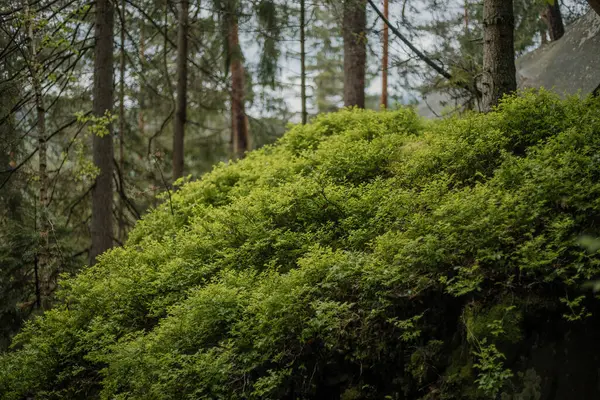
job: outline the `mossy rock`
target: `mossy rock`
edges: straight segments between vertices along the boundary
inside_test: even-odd
[[[581,392],[598,399],[596,356],[590,355],[573,380],[561,374],[560,365],[572,365],[569,337],[579,342],[573,357],[580,357],[587,344],[593,353],[598,346],[597,320],[598,300],[582,286],[600,276],[598,251],[581,247],[579,237],[597,237],[600,218],[600,100],[590,98],[561,100],[549,92],[526,92],[504,100],[496,111],[432,122],[419,119],[411,109],[381,112],[349,110],[321,116],[308,126],[295,126],[276,144],[251,153],[243,161],[220,165],[200,180],[187,183],[138,223],[125,246],[105,253],[97,265],[61,282],[60,305],[31,323],[15,338],[12,350],[0,357],[0,397],[4,399],[40,398],[169,399],[318,399],[324,398],[385,399],[522,398],[526,396],[581,398]],[[551,348],[565,350],[553,359]],[[550,357],[552,367],[540,367]]]

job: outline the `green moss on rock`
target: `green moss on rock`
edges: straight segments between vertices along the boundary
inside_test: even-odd
[[[559,99],[554,94],[528,92],[505,100],[496,111],[433,122],[420,120],[410,108],[383,112],[347,110],[317,118],[311,125],[294,127],[276,144],[251,153],[243,161],[219,166],[200,180],[188,183],[138,223],[125,246],[105,253],[96,266],[84,269],[78,276],[61,280],[61,305],[30,324],[14,341],[13,349],[0,357],[0,396],[4,399],[38,398],[173,399],[279,399],[291,398],[416,399],[489,398],[491,393],[517,399],[530,392],[540,396],[582,394],[597,377],[593,368],[574,383],[554,377],[552,370],[540,368],[538,360],[553,357],[545,348],[566,348],[564,332],[578,331],[577,340],[596,344],[598,334],[588,328],[596,322],[597,301],[581,287],[600,275],[598,252],[580,247],[578,237],[597,237],[600,218],[600,101],[596,99]],[[564,315],[575,315],[583,306],[586,311],[579,320],[565,321]],[[549,324],[555,328],[555,336],[546,331]]]

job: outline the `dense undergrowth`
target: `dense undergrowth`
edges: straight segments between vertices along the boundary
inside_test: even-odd
[[[242,162],[217,167],[200,181],[188,183],[137,224],[126,245],[104,255],[98,265],[62,282],[61,305],[27,327],[14,341],[13,350],[0,358],[0,396],[4,399],[38,398],[173,399],[421,399],[484,398],[533,399],[596,387],[597,371],[581,372],[575,381],[557,383],[556,370],[577,363],[585,370],[587,361],[567,359],[591,352],[599,335],[593,330],[599,301],[584,285],[600,276],[597,250],[582,246],[582,238],[597,237],[600,218],[600,101],[574,98],[562,101],[548,92],[530,92],[505,100],[497,111],[432,122],[420,120],[411,109],[383,112],[353,110],[322,116],[309,126],[295,126],[277,144],[249,154]],[[579,353],[567,341],[584,346]]]

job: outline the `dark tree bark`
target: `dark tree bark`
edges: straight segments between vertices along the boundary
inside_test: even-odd
[[[113,220],[112,216],[113,194],[112,178],[113,170],[113,147],[112,126],[108,125],[108,134],[103,136],[95,135],[93,139],[93,162],[99,169],[99,174],[96,179],[92,192],[92,205],[90,263],[95,264],[97,256],[113,246]],[[97,117],[101,117],[112,111],[113,103],[113,70],[114,10],[111,0],[96,0],[95,29],[95,52],[93,102],[93,114]]]
[[[305,0],[300,0],[300,47],[301,75],[301,108],[302,124],[307,124],[307,119],[306,78],[306,63],[305,40]]]
[[[236,15],[230,12],[226,16],[225,20],[228,28],[228,43],[230,63],[231,81],[231,117],[232,121],[231,136],[234,157],[241,159],[249,148],[249,136],[247,118],[245,110],[245,74],[242,62],[243,57],[239,42],[238,23]]]
[[[144,94],[145,96],[144,86],[145,84],[142,78],[140,78],[139,85],[140,89],[139,98],[138,123],[138,129],[140,137],[145,137],[145,124],[144,113],[145,103]],[[139,52],[140,64],[141,76],[143,76],[145,72],[145,45],[144,28],[144,24],[141,20],[140,25]]]
[[[178,31],[177,60],[177,88],[176,111],[174,121],[173,146],[173,157],[172,161],[173,173],[173,181],[183,176],[184,162],[184,139],[186,119],[187,97],[187,80],[188,70],[187,66],[188,46],[188,15],[189,5],[188,0],[181,0],[180,4],[178,22],[179,22]]]
[[[547,31],[545,28],[541,28],[543,29],[540,29],[541,43],[541,45],[547,44],[548,42]]]
[[[497,104],[504,94],[516,91],[516,75],[514,45],[514,17],[512,0],[484,0],[483,14],[484,36],[484,50],[482,84],[483,106],[484,111],[489,111]]]
[[[119,91],[119,166],[121,177],[124,173],[125,158],[124,151],[125,119],[125,107],[124,103],[125,91],[125,22],[125,0],[121,0],[120,7],[121,33],[120,31],[120,68]],[[118,240],[122,243],[124,242],[125,234],[125,218],[124,213],[125,201],[121,195],[119,200],[118,211]],[[121,192],[124,193],[123,181],[121,181]]]
[[[365,107],[365,82],[366,60],[366,0],[344,0],[343,11],[343,26],[342,24],[344,47],[344,104],[346,107],[350,106]]]
[[[388,107],[388,60],[389,38],[389,29],[387,24],[383,21],[383,42],[382,69],[382,88],[381,99],[380,104],[384,109]],[[389,17],[389,0],[384,0],[383,14],[387,20]]]
[[[542,18],[547,25],[550,38],[551,42],[560,39],[564,35],[565,31],[564,25],[560,9],[559,1],[555,0],[553,4],[548,4],[545,8],[542,14]]]
[[[50,308],[50,297],[52,290],[50,264],[49,227],[48,194],[47,155],[46,112],[41,79],[42,71],[42,63],[39,57],[38,40],[34,31],[34,17],[31,13],[29,0],[24,0],[25,21],[29,45],[27,61],[30,76],[33,88],[36,114],[36,127],[38,143],[38,168],[39,190],[39,226],[40,244],[35,259],[34,273],[35,279],[36,305],[45,309]]]
[[[600,15],[600,0],[587,0],[590,6],[596,13],[596,14]]]

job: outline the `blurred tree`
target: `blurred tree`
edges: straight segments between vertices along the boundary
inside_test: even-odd
[[[367,33],[366,0],[344,0],[343,9],[343,18],[342,27],[344,46],[344,104],[346,107],[350,106],[365,107],[366,52],[367,38]]]

